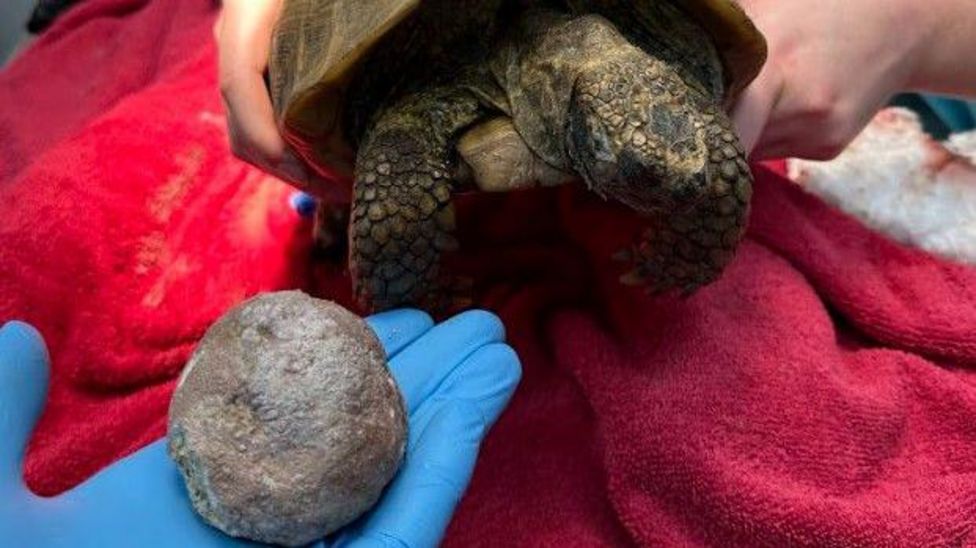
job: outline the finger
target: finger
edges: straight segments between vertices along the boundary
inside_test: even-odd
[[[458,315],[436,326],[400,352],[390,364],[391,371],[404,397],[409,413],[413,413],[424,399],[428,397],[449,374],[469,356],[482,346],[503,341],[505,334],[504,327],[498,317],[486,311],[472,310]]]
[[[518,357],[510,346],[500,343],[493,343],[481,347],[450,372],[441,382],[433,393],[423,401],[410,417],[410,430],[408,438],[408,454],[412,452],[418,440],[417,432],[422,432],[431,419],[447,401],[465,401],[476,407],[481,414],[487,427],[493,425],[509,402],[521,378],[521,368]]]
[[[481,440],[488,429],[493,425],[512,396],[521,376],[521,369],[517,355],[507,344],[493,343],[479,348],[454,369],[443,381],[430,398],[425,399],[411,419],[408,455],[403,470],[393,482],[376,510],[343,534],[337,541],[338,545],[354,545],[391,544],[399,546],[436,546],[471,478]]]
[[[223,17],[223,12],[221,11],[216,18],[212,30],[213,38],[218,42],[221,32]]]
[[[287,180],[297,183],[306,183],[311,178],[303,163],[289,151],[276,126],[270,97],[264,79],[274,24],[280,8],[280,0],[233,0],[226,3],[219,28],[220,72],[221,88],[227,113],[231,140],[236,154],[248,161]]]
[[[741,144],[747,155],[753,154],[772,113],[780,92],[775,78],[764,73],[759,76],[743,93],[738,100],[732,111],[732,120],[740,139]]]
[[[93,512],[86,518],[92,521],[99,518],[115,521],[121,516],[128,514],[148,514],[146,507],[154,508],[158,505],[158,510],[165,510],[172,518],[192,510],[175,466],[167,454],[167,439],[160,439],[134,453],[126,456],[61,496],[60,502],[66,505],[70,504],[80,508],[94,508],[99,507],[107,512]],[[163,524],[169,521],[148,519],[142,525],[151,525],[153,521]],[[153,497],[146,497],[145,493],[152,493]]]
[[[335,545],[356,547],[383,545],[419,547],[433,547],[438,545],[461,497],[468,485],[475,465],[481,440],[486,429],[486,424],[479,410],[468,401],[451,401],[443,404],[421,433],[415,450],[408,455],[405,466],[384,495],[382,502],[366,519],[346,532],[337,540]]]
[[[274,26],[281,8],[282,0],[226,0],[220,16],[221,23],[220,50],[221,71],[230,68],[241,68],[251,72],[262,73],[266,67]],[[224,63],[225,60],[234,60],[234,63]]]
[[[137,495],[136,491],[152,486],[152,490],[159,499],[172,499],[179,485],[168,481],[171,472],[177,472],[166,454],[166,439],[161,439],[115,462],[72,490],[63,495],[64,500],[96,500],[100,497],[106,498],[100,504],[112,503],[112,498],[124,498]],[[105,495],[118,491],[110,497]],[[141,488],[137,490],[132,488],[137,485]]]
[[[365,319],[368,325],[373,329],[387,353],[388,359],[392,359],[395,355],[433,327],[434,322],[428,314],[420,310],[406,309],[385,312],[371,316]]]
[[[166,545],[202,547],[259,546],[228,537],[199,518],[194,511],[184,483],[176,466],[167,454],[166,440],[159,440],[109,466],[81,485],[58,498],[59,508],[72,507],[70,515],[62,516],[58,523],[65,531],[90,532],[111,538],[111,533],[119,530],[119,525],[124,525],[124,536],[115,541],[103,540],[96,544],[100,546],[159,546],[160,539],[166,539]],[[70,538],[70,532],[63,536]]]
[[[438,406],[442,402],[457,400],[469,401],[478,408],[489,428],[493,425],[509,402],[521,378],[521,366],[518,356],[510,346],[500,343],[492,343],[478,349],[446,377],[437,388],[432,396],[423,402],[421,406]]]
[[[228,129],[234,153],[239,157],[286,180],[301,183],[308,181],[309,175],[307,170],[298,158],[289,151],[276,126],[270,98],[260,75],[239,74],[234,76],[223,84],[223,98],[228,117]]]
[[[862,109],[853,108],[850,101],[840,100],[818,109],[813,109],[802,115],[793,116],[776,125],[775,131],[768,131],[763,137],[759,145],[765,159],[794,158],[823,162],[832,160],[845,151],[871,121],[874,116],[884,105],[883,101],[873,105],[861,103]]]
[[[0,490],[5,491],[23,486],[21,471],[23,455],[36,422],[43,409],[49,378],[49,356],[42,337],[33,327],[21,322],[9,322],[0,329],[0,441]]]

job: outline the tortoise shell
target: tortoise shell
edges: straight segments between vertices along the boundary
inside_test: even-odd
[[[352,176],[355,154],[341,126],[346,94],[357,68],[384,37],[420,6],[422,0],[285,0],[273,37],[269,63],[270,89],[279,128],[287,141],[314,167],[329,166],[325,175]],[[759,73],[766,60],[767,51],[764,37],[735,0],[695,0],[676,3],[709,33],[723,62],[726,104],[730,104]],[[633,0],[638,11],[641,4],[669,0]],[[579,0],[584,5],[599,0]]]

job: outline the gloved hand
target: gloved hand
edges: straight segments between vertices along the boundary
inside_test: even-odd
[[[496,317],[483,311],[469,311],[436,326],[426,313],[400,309],[367,318],[390,357],[391,370],[406,401],[409,414],[409,438],[405,463],[374,510],[319,546],[384,546],[433,547],[439,542],[470,479],[481,441],[507,404],[520,378],[520,364],[513,350],[503,342],[505,329]],[[109,467],[75,489],[54,498],[41,498],[28,491],[21,478],[21,459],[33,426],[43,407],[48,379],[48,358],[42,338],[31,326],[13,321],[0,329],[0,545],[37,547],[62,546],[156,546],[193,547],[246,545],[206,525],[193,511],[176,467],[167,455],[163,439]]]

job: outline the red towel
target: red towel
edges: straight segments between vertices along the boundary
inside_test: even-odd
[[[449,531],[447,545],[899,545],[976,544],[976,272],[891,243],[798,189],[768,167],[759,167],[750,234],[724,278],[690,299],[648,298],[615,282],[621,269],[608,258],[640,225],[640,219],[577,188],[462,197],[458,215],[463,249],[456,267],[478,275],[478,305],[500,313],[526,372],[516,397],[485,443],[472,484]],[[26,475],[31,488],[54,495],[162,435],[174,377],[205,328],[230,306],[257,292],[297,287],[348,305],[348,280],[341,270],[309,260],[309,226],[289,208],[290,188],[233,159],[228,152],[209,31],[215,11],[209,0],[86,0],[0,76],[0,321],[21,317],[37,325],[50,343],[54,368],[49,402],[28,453]]]

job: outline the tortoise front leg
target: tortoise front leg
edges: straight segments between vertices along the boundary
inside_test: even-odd
[[[485,115],[487,111],[476,97],[464,89],[451,87],[426,90],[407,96],[382,113],[368,132],[358,152],[350,232],[350,269],[356,298],[364,308],[375,311],[410,305],[441,309],[450,298],[450,285],[441,274],[441,253],[456,249],[454,209],[451,200],[457,168],[452,147],[458,133]]]

